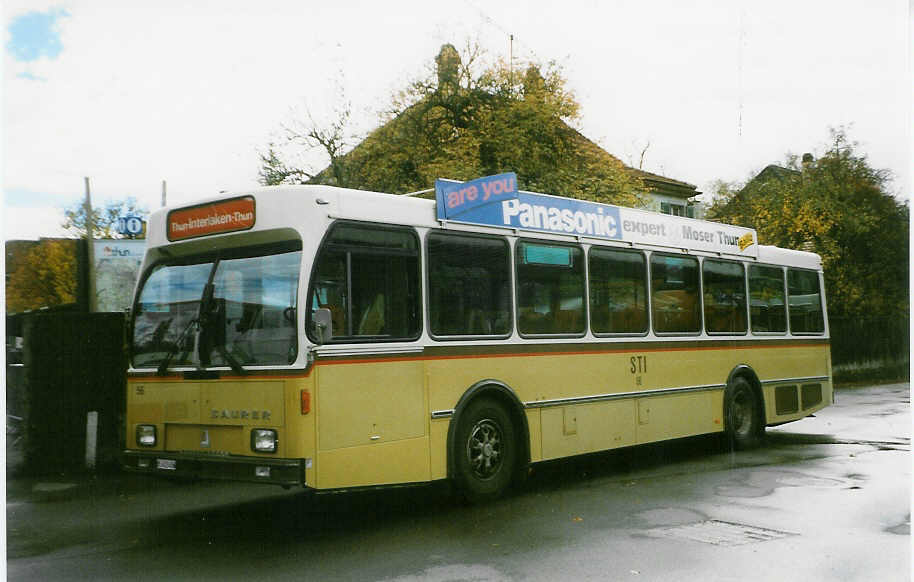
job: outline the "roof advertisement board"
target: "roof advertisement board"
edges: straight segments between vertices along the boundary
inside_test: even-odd
[[[746,228],[574,199],[516,190],[516,174],[510,173],[475,180],[464,183],[441,180],[436,181],[437,216],[438,220],[620,241],[642,244],[754,257],[758,256],[757,236],[755,230]]]

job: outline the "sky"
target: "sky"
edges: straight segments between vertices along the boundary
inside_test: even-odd
[[[889,189],[900,198],[910,197],[913,163],[911,145],[911,4],[906,0],[712,0],[416,1],[215,1],[163,2],[6,0],[3,5],[2,132],[3,237],[7,240],[61,235],[62,209],[83,199],[88,176],[94,205],[132,195],[150,210],[159,207],[164,179],[169,206],[257,185],[260,152],[307,112],[320,124],[329,121],[344,99],[352,103],[352,132],[364,134],[374,128],[394,93],[429,70],[442,43],[478,42],[492,59],[513,57],[515,64],[556,61],[581,105],[580,131],[625,162],[636,165],[646,145],[643,169],[691,183],[708,193],[714,181],[743,182],[768,164],[782,162],[786,154],[823,153],[831,127],[844,126],[874,167],[889,169],[895,177]],[[313,152],[301,159],[319,168],[322,160]]]

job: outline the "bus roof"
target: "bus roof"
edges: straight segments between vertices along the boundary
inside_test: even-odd
[[[326,226],[336,218],[422,227],[507,234],[541,236],[548,238],[576,240],[586,243],[644,247],[659,250],[737,257],[756,262],[821,270],[821,259],[817,254],[757,244],[756,231],[706,221],[578,201],[601,209],[618,209],[625,222],[638,220],[643,230],[654,227],[644,225],[666,225],[669,230],[676,228],[691,233],[725,229],[732,234],[752,233],[752,252],[741,253],[734,247],[714,250],[700,241],[678,239],[673,245],[669,241],[629,240],[601,240],[598,236],[545,232],[541,229],[495,224],[471,224],[442,220],[437,217],[435,200],[320,185],[272,186],[221,194],[192,204],[160,209],[150,215],[147,242],[148,249],[170,245],[179,255],[206,246],[212,249],[212,235],[244,234],[245,245],[276,240],[275,235],[283,231],[296,233],[304,240],[322,236]],[[572,199],[523,192],[544,200],[567,201]]]

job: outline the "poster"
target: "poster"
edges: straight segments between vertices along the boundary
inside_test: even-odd
[[[132,240],[128,239],[110,240],[93,240],[94,262],[93,274],[95,278],[97,302],[96,312],[112,312],[123,311],[131,306],[133,294],[146,248],[145,240]]]

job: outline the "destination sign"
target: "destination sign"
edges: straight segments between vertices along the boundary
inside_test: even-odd
[[[485,179],[507,184],[505,174],[464,183],[436,180],[437,219],[480,225],[493,226],[670,247],[758,257],[757,233],[752,229],[574,199],[520,191],[508,191],[501,187],[497,193],[493,186],[487,190],[478,184]],[[442,182],[447,188],[438,187]]]
[[[203,204],[169,211],[167,218],[167,237],[169,241],[175,241],[215,234],[219,234],[250,229],[255,225],[255,199],[249,195],[243,197]]]

